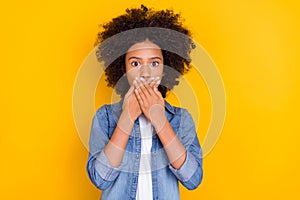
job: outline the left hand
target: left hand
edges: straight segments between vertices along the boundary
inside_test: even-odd
[[[142,78],[136,78],[133,83],[135,87],[135,94],[138,101],[141,109],[146,118],[150,121],[156,130],[157,132],[162,129],[164,125],[166,120],[164,104],[164,100],[161,94],[158,90],[157,86],[161,83],[159,78],[152,78],[148,81],[146,81]]]

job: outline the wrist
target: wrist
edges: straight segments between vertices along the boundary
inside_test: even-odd
[[[165,115],[162,115],[158,117],[152,119],[151,122],[157,133],[159,133],[163,128],[166,124],[168,120],[167,119]]]
[[[117,124],[118,128],[122,130],[125,134],[130,135],[133,127],[134,123],[135,120],[131,117],[128,111],[123,110],[123,111],[120,116]]]
[[[137,118],[138,118],[141,113],[138,113],[140,112],[133,110],[135,109],[126,108],[128,109],[123,109],[121,115],[122,117],[128,119],[129,121],[129,118],[131,122],[134,123]]]

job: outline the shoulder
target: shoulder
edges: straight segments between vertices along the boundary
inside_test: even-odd
[[[114,126],[116,122],[117,122],[120,115],[122,111],[122,100],[116,103],[108,104],[106,104],[102,105],[101,107],[97,109],[95,116],[96,117],[100,120],[104,120],[105,119],[109,121],[110,126]]]
[[[106,104],[104,105],[103,105],[96,110],[95,117],[99,118],[103,118],[103,117],[108,115],[108,112],[110,105]]]
[[[109,113],[116,112],[120,111],[118,112],[122,111],[122,104],[123,100],[120,101],[115,103],[109,104],[105,104],[100,107],[96,110],[96,115],[100,115],[102,113]]]

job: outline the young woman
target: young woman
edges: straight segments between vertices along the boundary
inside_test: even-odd
[[[196,189],[202,180],[202,153],[191,115],[184,109],[173,106],[164,100],[168,91],[178,84],[178,77],[188,71],[191,60],[189,55],[194,46],[193,42],[189,37],[191,32],[182,25],[180,14],[174,14],[172,10],[157,10],[149,9],[142,5],[139,9],[127,9],[126,14],[116,17],[110,22],[103,25],[103,31],[99,33],[96,45],[100,44],[97,49],[97,56],[100,62],[104,63],[108,86],[114,87],[116,91],[123,98],[120,102],[103,106],[98,109],[94,117],[90,137],[90,149],[87,170],[91,181],[102,191],[102,199],[168,199],[173,200],[179,198],[178,180],[188,189]]]

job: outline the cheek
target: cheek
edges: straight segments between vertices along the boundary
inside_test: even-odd
[[[154,69],[152,72],[151,76],[156,77],[157,76],[161,78],[162,78],[163,70],[163,68],[157,68],[159,69]]]
[[[131,70],[127,70],[126,74],[127,76],[128,82],[131,86],[133,81],[138,75],[138,70],[136,69],[129,69]]]

